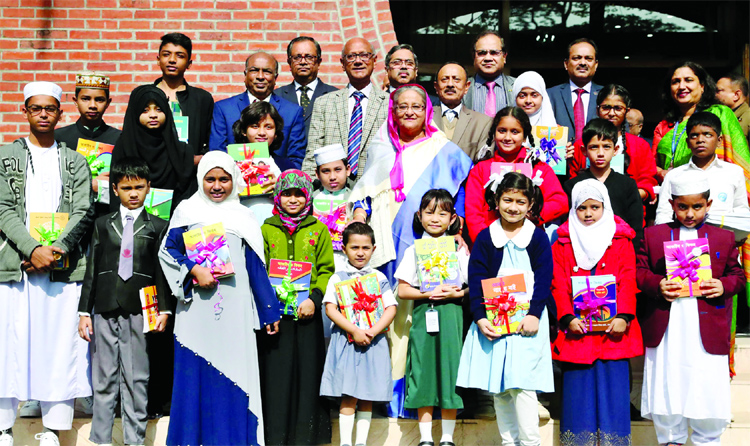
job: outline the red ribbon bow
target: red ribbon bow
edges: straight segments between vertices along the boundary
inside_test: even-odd
[[[488,298],[481,304],[485,305],[488,310],[497,311],[497,315],[492,322],[493,326],[499,327],[500,323],[504,323],[509,334],[511,333],[508,313],[514,311],[517,305],[515,298],[508,293],[504,293],[492,298]]]
[[[368,313],[368,320],[369,318],[369,313],[374,312],[377,308],[377,296],[370,294],[365,291],[362,283],[358,281],[351,285],[352,290],[355,294],[356,301],[352,307],[354,311],[363,311]]]
[[[261,184],[259,176],[264,176],[269,173],[270,169],[270,165],[258,165],[254,164],[252,158],[238,162],[237,164],[241,171],[243,177],[249,188],[251,184]]]

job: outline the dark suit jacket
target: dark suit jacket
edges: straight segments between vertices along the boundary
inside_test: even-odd
[[[733,295],[737,294],[745,285],[744,273],[738,262],[738,253],[733,232],[704,224],[698,230],[698,238],[708,237],[710,252],[712,277],[721,279],[725,292],[722,297],[709,299],[698,297],[699,328],[703,345],[708,353],[718,355],[728,355],[730,350],[730,326],[732,317]],[[663,242],[672,240],[672,231],[675,241],[679,239],[680,223],[673,222],[645,228],[644,238],[636,258],[636,274],[637,284],[641,292],[638,296],[637,315],[642,329],[644,345],[651,348],[657,347],[661,343],[669,321],[671,304],[661,296],[659,282],[666,277],[666,268]]]
[[[277,151],[271,154],[281,171],[289,169],[300,169],[305,153],[307,142],[305,131],[303,109],[299,106],[281,98],[277,94],[271,94],[270,102],[278,111],[284,122],[282,145]],[[241,112],[250,105],[247,90],[237,95],[217,102],[214,109],[209,142],[209,149],[226,151],[227,145],[235,143],[232,127],[234,123],[240,119]]]
[[[558,126],[565,126],[569,128],[569,138],[572,143],[575,139],[574,112],[570,86],[570,81],[566,83],[551,87],[547,89]],[[593,83],[592,82],[591,93],[586,114],[586,122],[587,122],[597,117],[596,108],[597,95],[603,86]]]
[[[486,115],[474,111],[462,105],[451,141],[458,145],[476,164],[478,151],[486,144],[493,119]],[[433,122],[437,125],[440,130],[444,130],[441,105],[438,101],[438,105],[434,106]]]
[[[307,109],[304,113],[305,129],[305,134],[309,134],[310,120],[314,103],[317,98],[327,93],[338,90],[337,88],[323,82],[319,79],[311,98],[310,103]],[[294,82],[278,88],[273,92],[282,98],[287,100],[297,105],[300,105],[297,96]]]
[[[96,219],[86,273],[79,303],[79,311],[91,314],[94,308],[98,314],[114,311],[119,309],[131,314],[141,314],[141,306],[139,294],[140,289],[153,285],[157,286],[158,306],[160,311],[169,310],[168,288],[158,260],[158,251],[168,226],[167,221],[150,215],[144,209],[134,222],[133,276],[125,282],[119,277],[118,270],[123,226],[119,210]]]

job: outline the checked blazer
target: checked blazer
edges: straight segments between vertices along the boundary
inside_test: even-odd
[[[314,177],[316,166],[313,154],[317,148],[336,143],[341,144],[346,150],[348,146],[349,122],[348,104],[349,90],[345,88],[318,97],[314,103],[308,139],[308,145],[302,167],[303,171]],[[361,150],[359,157],[357,179],[361,177],[366,165],[367,147],[381,125],[385,122],[388,111],[388,95],[373,84],[363,122]]]

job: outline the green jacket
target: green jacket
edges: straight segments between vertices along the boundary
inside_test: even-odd
[[[29,259],[33,250],[41,244],[32,237],[26,227],[26,171],[28,164],[29,150],[24,139],[20,139],[0,148],[0,282],[20,282],[22,278],[20,263],[25,259]],[[86,269],[84,252],[79,245],[93,219],[94,212],[90,170],[84,156],[70,149],[63,143],[58,143],[58,148],[62,186],[59,208],[56,212],[68,213],[68,223],[59,238],[52,245],[63,249],[69,257],[69,269],[51,272],[53,281],[67,282],[82,281]]]
[[[282,224],[280,217],[275,215],[267,219],[261,228],[264,241],[264,253],[267,265],[270,264],[270,259],[285,259],[313,263],[310,287],[310,297],[316,305],[316,311],[320,311],[322,301],[328,282],[334,271],[333,247],[328,229],[325,225],[315,218],[309,215],[303,219],[291,236],[288,231]]]

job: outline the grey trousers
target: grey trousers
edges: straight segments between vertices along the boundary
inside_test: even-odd
[[[93,414],[90,441],[99,444],[112,444],[112,433],[118,395],[121,403],[124,444],[141,445],[145,443],[145,436],[148,419],[147,414],[147,392],[149,373],[149,364],[142,315],[120,315],[109,317],[95,314],[93,320],[93,329],[94,333],[92,359],[92,384],[94,395]]]

